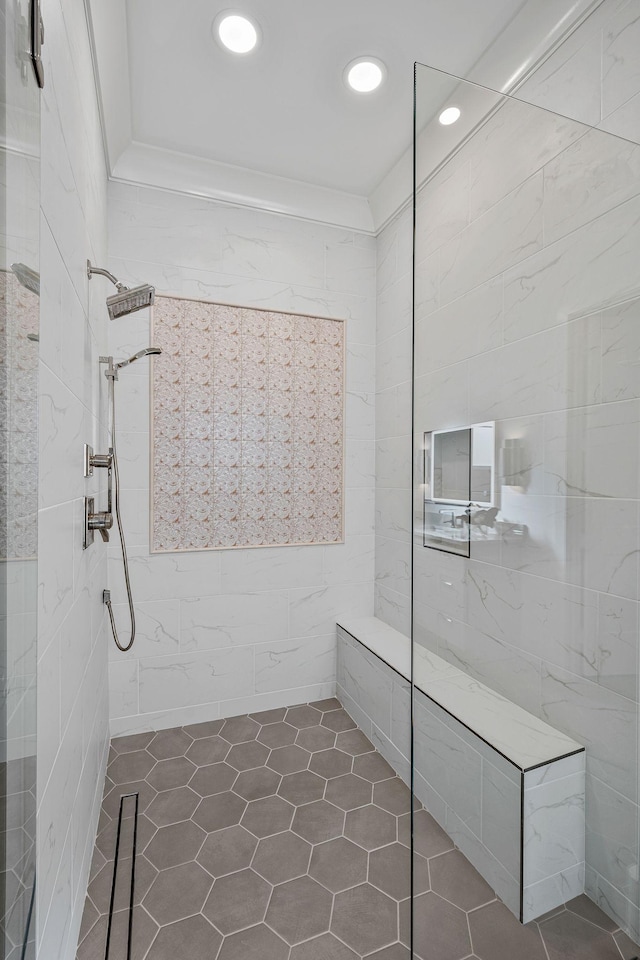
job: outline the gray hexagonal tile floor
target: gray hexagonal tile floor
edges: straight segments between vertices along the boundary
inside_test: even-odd
[[[138,843],[132,953],[135,960],[164,960],[178,956],[204,960],[409,960],[410,883],[409,792],[336,699],[153,733],[117,738],[113,741],[100,824],[76,960],[101,960],[104,956],[120,795],[139,793]],[[425,810],[416,813],[414,957],[419,960],[506,960],[518,956],[531,960],[627,960],[638,952],[619,929],[585,896],[523,928]],[[111,955],[126,956],[128,890],[117,886]]]

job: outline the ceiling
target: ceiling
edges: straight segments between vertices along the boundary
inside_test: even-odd
[[[224,0],[127,0],[127,15],[133,139],[144,143],[355,194],[368,195],[410,144],[412,115],[413,61],[418,60],[464,76],[522,5],[524,0],[378,0],[238,0],[235,8],[258,21],[263,33],[261,46],[251,55],[239,57],[223,50],[211,37],[212,20],[230,5]],[[387,65],[388,78],[382,89],[370,95],[357,95],[346,88],[341,75],[347,63],[360,55],[375,55]]]
[[[251,16],[261,26],[262,42],[253,54],[238,57],[222,49],[212,37],[212,22],[221,11],[230,9],[226,0],[85,0],[92,28],[95,64],[102,108],[109,168],[112,177],[376,231],[406,192],[412,129],[414,60],[503,89],[500,84],[557,40],[558,31],[599,0],[321,0],[238,0],[231,9]],[[343,68],[354,58],[367,55],[381,59],[389,71],[384,86],[370,95],[357,95],[343,83]],[[386,190],[388,197],[382,204],[378,197]]]

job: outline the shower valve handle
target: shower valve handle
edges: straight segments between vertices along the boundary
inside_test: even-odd
[[[90,513],[88,517],[88,526],[90,530],[98,530],[100,533],[104,542],[109,542],[109,531],[113,525],[113,515],[109,512],[101,511],[103,512]]]

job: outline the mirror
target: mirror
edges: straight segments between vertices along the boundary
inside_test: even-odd
[[[424,434],[424,545],[469,557],[473,529],[473,536],[490,537],[498,513],[495,490],[495,422],[486,422],[455,429],[431,431]]]

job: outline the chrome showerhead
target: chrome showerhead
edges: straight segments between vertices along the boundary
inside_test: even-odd
[[[107,277],[117,288],[117,293],[107,298],[106,302],[109,315],[112,320],[130,314],[153,304],[155,296],[155,288],[149,284],[143,284],[133,288],[129,288],[123,284],[111,273],[105,269],[92,266],[91,262],[87,260],[87,274],[90,279],[95,274]]]
[[[160,348],[151,346],[139,351],[128,359],[115,364],[115,368],[119,369],[132,363],[146,356],[153,355],[159,355],[163,352]]]
[[[24,288],[39,296],[40,292],[40,277],[38,273],[23,263],[17,262],[11,264],[11,270]]]
[[[106,302],[109,315],[112,320],[130,314],[153,304],[155,295],[155,288],[148,284],[144,284],[130,289],[126,287],[115,294],[107,298]]]

